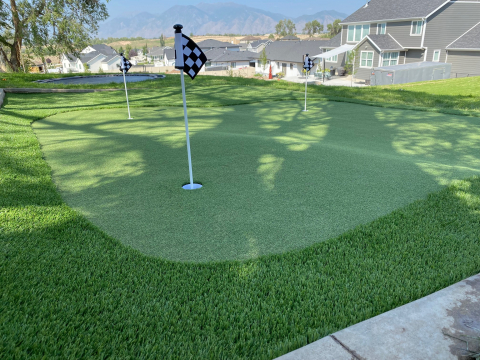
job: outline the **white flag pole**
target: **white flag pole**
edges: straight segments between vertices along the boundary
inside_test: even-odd
[[[306,71],[306,75],[305,88],[305,108],[304,110],[305,112],[308,111],[307,108],[307,87],[308,75],[308,71]]]
[[[128,95],[126,83],[125,70],[124,68],[123,70],[123,75],[125,88],[127,104],[128,112],[128,117],[129,115],[128,119],[134,119],[132,118],[131,118],[129,106]]]
[[[192,166],[190,145],[189,132],[187,110],[185,89],[184,74],[183,70],[184,66],[183,50],[182,39],[183,39],[181,30],[183,26],[179,24],[174,25],[175,33],[175,51],[176,55],[175,68],[180,69],[182,92],[186,134],[187,150],[189,171],[189,175],[190,183],[182,186],[183,189],[190,190],[198,189],[203,186],[200,184],[193,183],[193,175]]]

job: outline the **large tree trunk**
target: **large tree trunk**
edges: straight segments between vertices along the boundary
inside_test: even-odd
[[[21,56],[22,34],[22,23],[19,18],[18,12],[15,0],[10,0],[13,21],[14,27],[14,41],[12,46],[10,46],[11,56],[9,61],[13,71],[17,72],[20,68],[21,64]]]

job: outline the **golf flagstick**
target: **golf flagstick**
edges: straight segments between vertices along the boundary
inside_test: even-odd
[[[128,119],[134,119],[132,118],[131,118],[129,106],[128,94],[127,89],[125,73],[125,70],[123,70],[123,75],[125,88],[127,104],[128,112]]]
[[[307,55],[304,55],[304,63],[303,67],[305,71],[306,80],[305,81],[305,107],[303,111],[305,112],[308,111],[307,108],[307,89],[308,77],[309,71],[313,68],[314,64],[312,60],[309,58],[309,54],[305,54]]]
[[[198,189],[202,187],[202,185],[193,182],[193,176],[190,143],[188,121],[186,100],[184,74],[184,70],[193,80],[204,64],[207,60],[205,55],[193,40],[183,34],[181,30],[184,26],[177,24],[172,27],[175,29],[175,68],[180,70],[184,112],[186,136],[187,149],[189,172],[189,177],[190,183],[182,186],[183,189],[190,190]]]
[[[125,75],[131,67],[133,65],[124,57],[123,53],[120,53],[121,59],[120,71],[122,71],[123,75],[124,82],[126,95],[127,104],[128,112],[128,119],[133,119],[130,114],[129,104],[127,88],[126,81],[126,77]]]
[[[185,124],[187,151],[188,158],[189,174],[190,184],[184,185],[183,188],[191,190],[203,187],[202,185],[193,183],[193,176],[191,156],[189,133],[188,119],[187,112],[186,97],[185,90],[184,73],[183,69],[180,70],[181,78],[182,93],[183,99],[183,104]]]
[[[308,75],[308,71],[306,71],[306,75],[305,88],[305,106],[304,111],[308,111],[307,108],[307,89]]]

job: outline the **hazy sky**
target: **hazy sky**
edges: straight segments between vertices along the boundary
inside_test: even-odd
[[[298,1],[286,0],[267,0],[263,1],[247,0],[237,0],[232,2],[244,5],[294,17],[306,14],[310,14],[325,10],[334,10],[348,14],[352,13],[364,4],[366,0],[340,0],[336,1],[328,0],[302,0]],[[153,14],[159,14],[171,7],[175,5],[195,5],[201,2],[209,3],[230,2],[226,0],[173,0],[169,1],[155,0],[139,0],[135,1],[129,0],[110,0],[107,5],[111,17],[132,15],[139,12],[146,11]]]

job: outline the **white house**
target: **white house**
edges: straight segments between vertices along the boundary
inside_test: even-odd
[[[324,41],[291,41],[277,41],[273,42],[267,46],[265,49],[268,61],[264,69],[259,58],[256,62],[255,71],[264,75],[268,75],[269,73],[270,65],[272,68],[272,74],[275,75],[279,73],[283,73],[285,77],[297,77],[302,75],[303,67],[303,58],[305,54],[316,55],[320,52],[320,48]],[[315,64],[314,68],[310,72],[316,72],[317,65]]]
[[[80,52],[79,58],[71,54],[63,54],[61,57],[61,61],[63,68],[63,73],[72,72],[85,72],[87,69],[93,72],[97,72],[101,69],[105,71],[108,70],[113,70],[117,69],[117,64],[120,65],[121,58],[114,49],[104,44],[93,45],[88,46]],[[89,68],[85,69],[85,64]]]

